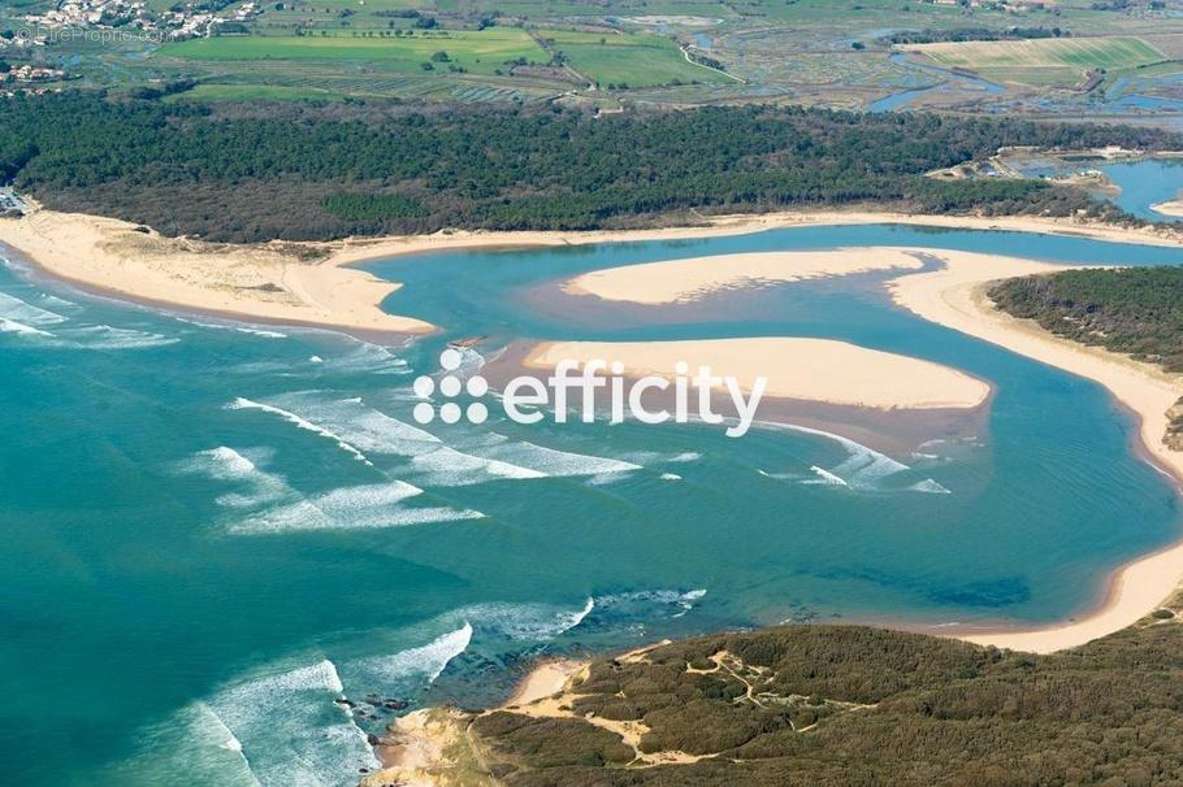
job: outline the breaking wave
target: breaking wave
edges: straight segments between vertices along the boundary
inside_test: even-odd
[[[43,346],[65,349],[108,350],[140,349],[169,345],[181,340],[176,337],[169,337],[155,333],[106,325],[70,325],[70,318],[0,291],[0,332],[37,340]],[[45,295],[43,301],[64,309],[75,307],[71,302]]]
[[[451,661],[466,651],[472,641],[473,626],[466,621],[459,628],[436,638],[428,644],[406,650],[387,656],[371,657],[350,662],[341,667],[348,685],[362,687],[367,691],[380,691],[387,693],[430,685],[441,675]]]
[[[220,496],[215,500],[221,506],[235,508],[247,508],[285,499],[296,494],[280,476],[261,470],[256,463],[240,452],[225,446],[199,452],[189,460],[180,464],[179,473],[199,473],[214,480],[240,482],[250,490],[246,493],[228,493]],[[255,451],[260,457],[268,452]]]
[[[67,321],[66,316],[38,307],[4,292],[0,292],[0,318],[23,324],[27,326],[40,326],[61,324]]]
[[[908,486],[893,488],[885,482],[892,477],[913,470],[909,466],[846,437],[817,429],[784,423],[760,422],[761,426],[801,433],[828,439],[838,443],[847,452],[847,458],[834,467],[826,468],[816,465],[809,466],[814,476],[796,480],[802,484],[848,488],[857,491],[912,491],[926,493],[951,493],[933,479],[926,479]],[[771,474],[760,470],[763,475],[773,478],[795,478],[790,474]]]
[[[484,518],[479,511],[446,507],[410,507],[402,503],[423,494],[423,489],[395,479],[384,483],[343,487],[307,497],[290,486],[283,477],[260,468],[257,463],[270,455],[267,451],[256,449],[254,460],[234,449],[224,446],[198,453],[177,467],[180,473],[200,473],[214,480],[237,483],[245,487],[245,491],[226,493],[215,498],[218,505],[229,509],[258,509],[244,516],[240,514],[226,526],[229,533],[240,535],[257,535],[316,530],[372,529]]]
[[[316,391],[291,393],[270,399],[266,404],[238,400],[283,416],[292,422],[338,441],[362,456],[379,454],[407,458],[419,484],[438,486],[463,486],[507,479],[520,480],[550,477],[605,476],[621,474],[640,469],[640,465],[620,460],[556,450],[523,441],[512,441],[503,435],[484,433],[459,435],[451,446],[428,431],[398,419],[368,405],[360,398],[336,399]]]
[[[293,424],[299,428],[308,431],[335,442],[337,446],[368,466],[373,466],[368,458],[358,449],[331,431],[303,418],[296,414],[275,406],[257,402],[238,396],[227,408],[233,410],[257,410],[276,415]]]
[[[354,722],[348,709],[333,701],[341,698],[343,687],[334,663],[326,659],[314,664],[242,681],[221,690],[200,704],[196,720],[214,740],[221,738],[220,747],[239,754],[260,785],[342,785],[355,783],[359,768],[377,769],[380,765],[363,732]]]
[[[556,605],[537,603],[488,602],[471,605],[449,614],[448,618],[461,618],[471,621],[478,632],[486,636],[520,641],[539,642],[551,640],[579,626],[595,608],[596,601],[590,596],[581,608],[573,609]]]
[[[402,505],[404,501],[422,494],[422,489],[398,480],[385,483],[341,488],[257,513],[230,524],[229,531],[234,534],[253,535],[319,530],[343,530],[384,528],[479,519],[485,516],[479,511],[446,507],[409,507]]]
[[[403,375],[410,374],[411,370],[408,363],[386,347],[366,342],[362,342],[344,355],[320,360],[325,372],[342,373],[357,373],[391,375]]]
[[[205,322],[179,317],[174,317],[177,321],[198,327],[208,329],[232,331],[245,334],[274,339],[287,339],[288,335],[278,331],[228,323],[217,323]]]

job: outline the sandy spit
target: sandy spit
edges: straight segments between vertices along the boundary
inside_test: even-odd
[[[1139,437],[1147,456],[1164,472],[1183,484],[1183,452],[1171,451],[1161,442],[1168,422],[1166,412],[1183,393],[1183,379],[1124,356],[1056,337],[1031,321],[1017,319],[994,308],[985,293],[991,282],[1005,278],[1063,270],[1065,266],[963,252],[932,250],[933,254],[945,260],[948,266],[937,271],[905,275],[890,284],[895,302],[924,318],[1102,384],[1140,419]],[[1100,606],[1078,619],[1032,630],[1004,628],[994,631],[960,633],[946,629],[939,630],[976,643],[1042,653],[1074,647],[1129,626],[1159,606],[1174,592],[1183,577],[1183,542],[1132,562],[1117,571]]]
[[[426,321],[384,313],[378,305],[400,286],[360,271],[291,244],[243,246],[167,238],[120,220],[39,210],[21,219],[0,219],[0,242],[19,251],[45,273],[90,290],[152,304],[265,322],[333,328],[369,333],[420,334],[434,330]]]

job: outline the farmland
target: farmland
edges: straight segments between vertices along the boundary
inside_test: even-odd
[[[636,87],[693,82],[716,83],[733,81],[717,71],[688,61],[676,43],[668,38],[649,34],[625,33],[607,34],[554,30],[546,30],[538,34],[552,51],[561,53],[573,68],[599,86],[621,86]]]
[[[44,88],[88,86],[120,90],[178,81],[197,82],[179,101],[392,99],[439,103],[528,103],[548,100],[592,110],[732,103],[788,103],[853,110],[919,110],[1116,120],[1183,129],[1183,0],[1132,0],[1119,8],[1090,0],[1024,5],[978,2],[966,5],[915,0],[726,0],[270,0],[253,3],[217,0],[207,27],[155,36],[49,37],[37,51],[14,52],[0,40],[0,59],[66,66],[70,78]],[[0,31],[21,26],[29,8],[43,12],[61,3],[21,1],[23,8],[0,2]],[[148,8],[161,13],[177,6],[210,17],[206,3],[146,0]]]
[[[208,61],[290,60],[295,61],[355,61],[376,62],[395,70],[418,71],[439,69],[444,71],[457,70],[481,74],[494,74],[506,68],[507,62],[519,60],[546,62],[550,56],[523,30],[494,28],[480,31],[427,31],[419,34],[395,35],[366,35],[342,33],[302,36],[252,36],[203,38],[164,46],[159,52],[160,56]]]
[[[1038,82],[1048,78],[1039,71],[1048,71],[1061,77],[1081,74],[1092,69],[1116,70],[1140,67],[1164,61],[1168,57],[1143,39],[1135,37],[1096,37],[1092,38],[1047,38],[1031,40],[954,42],[905,46],[908,51],[920,52],[938,65],[968,69],[1021,82]]]

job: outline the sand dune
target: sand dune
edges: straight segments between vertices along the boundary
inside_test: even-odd
[[[526,367],[550,371],[561,360],[621,362],[628,376],[658,375],[672,378],[678,361],[687,362],[692,377],[700,366],[709,366],[714,374],[734,376],[742,389],[749,392],[756,377],[767,377],[766,396],[884,409],[973,408],[986,400],[990,392],[989,384],[958,371],[938,364],[833,340],[791,337],[744,338],[658,342],[556,342],[539,344],[525,357]]]

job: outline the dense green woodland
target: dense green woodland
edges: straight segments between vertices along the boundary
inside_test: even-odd
[[[1022,654],[921,635],[857,627],[801,626],[700,638],[659,647],[642,662],[602,658],[594,663],[569,706],[578,717],[590,714],[616,720],[638,720],[649,730],[641,736],[641,752],[675,751],[711,756],[696,763],[624,768],[634,753],[616,734],[579,718],[535,719],[507,710],[475,718],[468,729],[489,754],[487,766],[505,783],[517,787],[587,787],[609,785],[1050,785],[1095,784],[1118,785],[1183,785],[1183,628],[1165,608],[1142,624],[1073,650],[1048,656]],[[738,658],[714,668],[722,651]]]
[[[839,205],[870,201],[918,211],[1067,214],[1083,209],[1100,216],[1117,212],[1074,189],[1020,181],[935,182],[921,173],[991,154],[1001,145],[1183,147],[1180,136],[1148,129],[1035,124],[1011,119],[985,120],[906,114],[867,115],[797,108],[744,107],[599,117],[568,110],[426,110],[394,105],[337,104],[325,106],[266,104],[205,106],[77,92],[6,100],[0,118],[0,175],[52,208],[111,215],[150,225],[165,233],[200,235],[212,240],[327,239],[353,234],[430,232],[443,228],[578,229],[657,223],[688,212],[761,211],[800,205]]]
[[[1152,267],[1148,268],[1068,270],[1047,276],[1032,276],[1004,280],[990,289],[989,295],[1001,309],[1020,317],[1035,319],[1045,328],[1065,337],[1160,364],[1169,372],[1183,372],[1183,267]]]

